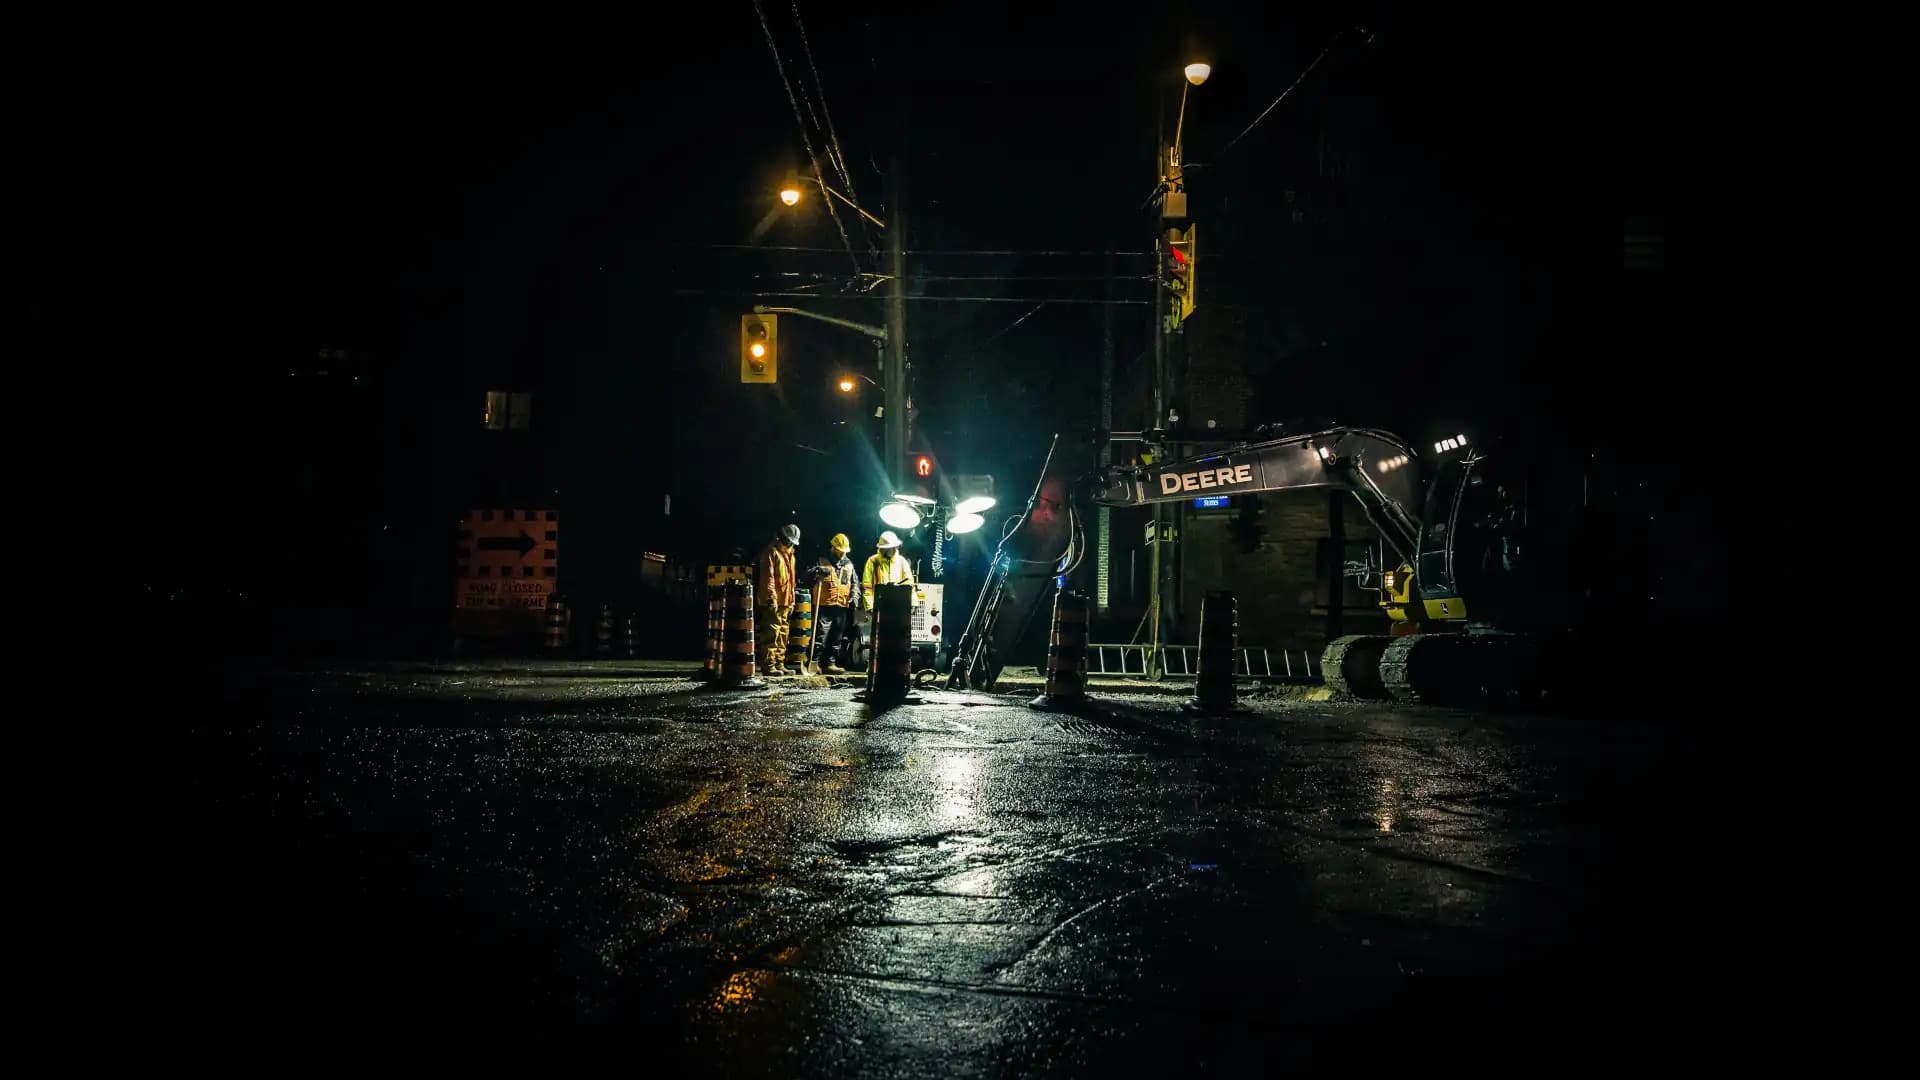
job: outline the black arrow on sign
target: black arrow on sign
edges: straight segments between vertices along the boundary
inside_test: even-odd
[[[534,547],[535,541],[523,531],[517,538],[499,537],[483,537],[478,539],[477,546],[482,551],[517,550],[522,558]]]

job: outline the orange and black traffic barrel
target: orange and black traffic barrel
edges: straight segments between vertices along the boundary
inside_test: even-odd
[[[695,678],[704,681],[711,681],[719,677],[723,666],[724,612],[725,608],[725,585],[710,578],[707,587],[706,622],[706,656],[704,666],[696,673]]]
[[[814,617],[811,590],[807,588],[798,588],[795,594],[795,601],[789,623],[790,629],[786,663],[790,667],[799,668],[810,660]]]
[[[543,651],[556,653],[564,650],[568,644],[568,611],[565,601],[556,596],[549,599],[547,607],[542,644]]]
[[[756,675],[754,620],[751,585],[741,582],[730,582],[725,586],[724,609],[725,619],[722,634],[723,660],[719,679],[713,686],[720,689],[756,688],[767,685]]]
[[[596,630],[595,641],[595,652],[603,656],[611,654],[614,642],[615,626],[613,607],[610,603],[603,603]]]
[[[751,567],[726,564],[710,564],[707,568],[707,648],[706,663],[695,675],[696,680],[709,681],[719,678],[724,666],[724,636],[726,597],[726,587],[730,582],[751,580]]]
[[[1086,594],[1077,591],[1062,589],[1056,594],[1044,692],[1030,704],[1045,709],[1070,709],[1080,707],[1087,702],[1086,688],[1088,656],[1088,604]]]
[[[917,704],[923,700],[911,694],[911,619],[914,587],[907,584],[882,584],[874,587],[873,643],[867,688],[855,695],[855,699],[878,705]]]
[[[1200,624],[1198,655],[1198,675],[1196,693],[1184,706],[1191,711],[1207,713],[1229,713],[1237,710],[1234,660],[1237,649],[1237,604],[1232,591],[1214,590],[1205,593]]]

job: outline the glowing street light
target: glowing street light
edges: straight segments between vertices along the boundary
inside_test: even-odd
[[[779,197],[784,204],[789,207],[797,205],[801,198],[801,192],[797,186],[789,185],[782,188],[779,193]]]
[[[1210,75],[1211,71],[1210,65],[1203,62],[1197,62],[1187,65],[1184,69],[1184,74],[1191,85],[1196,86],[1202,85]]]
[[[837,384],[839,391],[846,393],[851,393],[855,388],[855,383],[852,378],[843,376],[839,380]]]

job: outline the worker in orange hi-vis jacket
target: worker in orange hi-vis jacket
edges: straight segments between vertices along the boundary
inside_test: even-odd
[[[795,558],[801,532],[796,524],[786,524],[760,553],[755,566],[755,624],[757,667],[760,673],[768,675],[795,674],[785,664],[789,626],[796,591]]]

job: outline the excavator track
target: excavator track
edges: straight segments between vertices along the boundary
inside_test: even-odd
[[[1337,695],[1372,700],[1386,700],[1390,694],[1380,675],[1381,657],[1391,639],[1381,635],[1348,635],[1336,639],[1328,644],[1322,654],[1321,665],[1325,685]]]
[[[1379,676],[1392,700],[1405,704],[1472,705],[1503,704],[1516,698],[1527,700],[1539,691],[1538,654],[1533,642],[1523,636],[1494,632],[1417,634],[1393,640],[1380,655]]]

